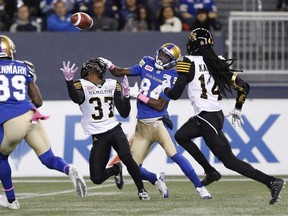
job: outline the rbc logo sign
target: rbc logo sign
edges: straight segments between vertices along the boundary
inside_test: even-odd
[[[238,149],[237,157],[242,160],[245,160],[251,163],[259,163],[259,161],[252,151],[256,149],[268,163],[275,163],[279,162],[278,160],[263,139],[264,136],[269,130],[275,122],[278,119],[279,115],[269,115],[259,128],[260,129],[255,130],[246,117],[242,116],[245,124],[246,125],[242,128],[249,138],[249,139],[246,143],[233,127],[226,119],[224,124],[224,128],[223,130],[226,136],[230,138],[230,144],[232,149]],[[90,151],[90,146],[92,142],[91,137],[84,140],[74,140],[75,129],[75,125],[80,123],[81,119],[81,116],[66,116],[64,159],[69,163],[73,163],[73,153],[76,149],[88,162]],[[212,154],[206,145],[202,138],[201,141],[200,148],[208,160],[209,162]],[[182,125],[178,125],[178,116],[172,114],[171,119],[174,125],[173,133]],[[121,122],[129,122],[129,118],[125,119],[121,118],[118,114],[117,119]],[[185,151],[180,145],[177,150],[181,153]],[[167,157],[167,162],[172,163],[171,159]],[[214,163],[220,163],[216,158]],[[151,150],[153,152],[153,145]]]

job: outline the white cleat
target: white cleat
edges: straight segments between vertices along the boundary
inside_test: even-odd
[[[87,187],[85,182],[83,178],[79,173],[77,169],[72,165],[70,165],[69,172],[69,176],[75,188],[76,192],[80,197],[84,197],[87,193]]]
[[[138,196],[140,200],[150,200],[150,196],[146,190],[144,189],[142,189],[142,190],[138,192]]]
[[[155,182],[155,186],[159,191],[160,193],[163,198],[168,198],[169,194],[169,192],[167,187],[165,183],[165,173],[163,172],[159,173],[161,174],[157,174],[157,181]]]
[[[208,191],[205,186],[203,186],[200,188],[201,187],[196,188],[196,189],[198,193],[202,199],[212,199],[212,196]]]
[[[11,203],[9,203],[5,195],[0,195],[0,206],[11,209],[16,210],[20,208],[20,204],[19,204],[18,200],[16,200]]]

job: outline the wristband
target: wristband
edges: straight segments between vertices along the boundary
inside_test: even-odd
[[[114,66],[116,65],[112,64],[109,69],[110,70],[112,70],[116,67]]]
[[[141,101],[145,103],[146,105],[148,103],[149,99],[150,98],[144,95],[145,94],[140,93],[137,98]]]

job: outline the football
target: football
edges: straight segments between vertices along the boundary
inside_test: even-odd
[[[77,12],[73,14],[72,14],[70,18],[71,23],[77,28],[81,30],[89,30],[93,25],[93,19],[87,13],[81,12]]]

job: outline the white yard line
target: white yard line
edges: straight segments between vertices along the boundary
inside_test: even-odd
[[[95,190],[103,188],[114,187],[115,187],[115,185],[114,180],[107,180],[105,181],[112,184],[98,185],[88,187],[88,192],[87,196],[104,195],[112,195],[120,193],[121,192],[96,192]],[[47,193],[17,193],[17,199],[23,199],[37,197],[42,197],[53,196],[61,194],[65,194],[73,192],[76,192],[73,190],[64,190],[66,191],[62,191]],[[29,179],[31,180],[25,179],[16,179],[12,182],[17,183],[62,183],[67,182],[71,183],[71,181],[67,179],[68,180],[61,180],[51,179],[47,180],[43,179],[42,180],[38,179],[37,180]],[[254,180],[247,178],[233,178],[225,177],[220,180],[221,182],[225,182],[242,181],[240,182],[254,181]],[[166,179],[167,182],[180,182],[189,181],[187,178],[183,177],[182,179],[174,178],[176,179],[170,178],[172,179]],[[133,184],[135,183],[131,180],[127,180],[126,179],[125,184]]]

